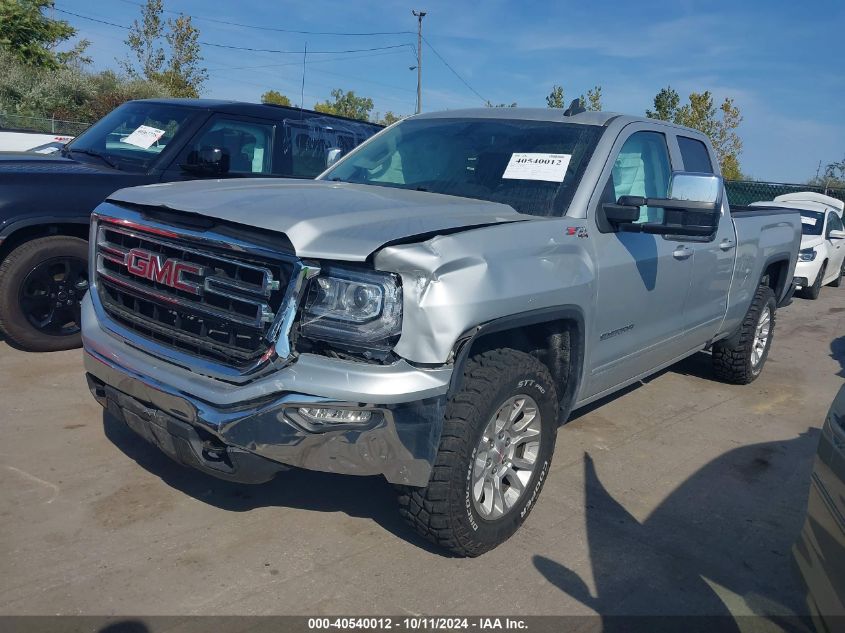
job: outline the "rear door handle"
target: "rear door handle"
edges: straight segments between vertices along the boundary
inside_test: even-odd
[[[731,240],[727,239],[723,239],[719,244],[719,248],[724,251],[730,250],[731,249],[735,247],[735,242]]]
[[[673,258],[680,260],[684,260],[690,257],[693,253],[692,249],[684,245],[679,245],[673,252]]]

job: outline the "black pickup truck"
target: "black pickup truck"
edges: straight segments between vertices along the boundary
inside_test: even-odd
[[[87,288],[87,240],[90,211],[116,190],[137,185],[204,178],[267,177],[314,178],[328,165],[382,128],[378,125],[296,108],[215,100],[168,99],[131,101],[121,105],[55,154],[0,152],[0,330],[11,343],[30,351],[52,351],[80,346],[79,303]]]

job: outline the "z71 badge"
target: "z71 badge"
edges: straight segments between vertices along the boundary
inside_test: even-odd
[[[566,236],[576,236],[580,238],[588,238],[588,233],[587,228],[583,226],[579,227],[567,227],[566,232]]]

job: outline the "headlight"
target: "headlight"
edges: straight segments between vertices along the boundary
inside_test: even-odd
[[[338,267],[327,267],[322,269],[320,275],[311,280],[301,320],[301,332],[304,337],[336,344],[346,348],[388,351],[395,345],[395,338],[401,333],[402,317],[402,293],[398,277],[391,274],[373,271],[349,269]]]
[[[805,262],[812,261],[816,258],[816,252],[813,247],[799,250],[799,255],[798,259]]]

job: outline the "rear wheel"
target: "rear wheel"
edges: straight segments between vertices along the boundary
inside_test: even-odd
[[[818,299],[821,289],[823,280],[826,273],[827,262],[824,261],[816,279],[813,284],[805,289],[802,294],[805,299],[814,300]]]
[[[714,372],[719,379],[736,384],[748,384],[759,376],[767,358],[772,342],[774,333],[776,304],[774,292],[767,286],[759,286],[752,301],[751,305],[738,331],[728,339],[716,342],[713,346],[712,357]]]
[[[0,266],[0,328],[12,343],[27,351],[52,351],[76,348],[81,345],[80,322],[80,303],[88,287],[87,262],[87,241],[67,236],[51,236],[33,240],[18,247],[9,254]]]
[[[403,488],[399,495],[400,513],[423,536],[461,556],[478,556],[504,542],[520,527],[536,502],[546,477],[554,449],[558,418],[558,403],[555,387],[548,369],[534,357],[514,349],[500,349],[480,354],[468,360],[463,388],[448,403],[439,448],[427,488]]]

